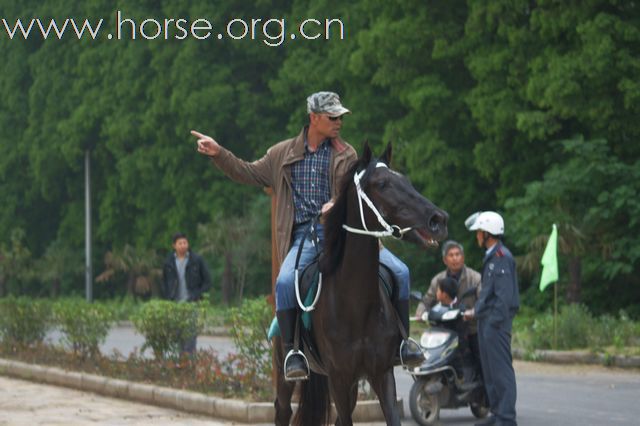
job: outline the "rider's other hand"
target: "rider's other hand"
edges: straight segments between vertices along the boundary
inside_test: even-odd
[[[464,320],[466,321],[471,320],[474,318],[475,314],[474,309],[469,309],[465,311],[464,312]]]
[[[421,320],[425,322],[428,322],[428,312],[424,312],[421,317]]]
[[[220,149],[220,145],[211,137],[198,132],[193,129],[190,133],[194,136],[198,138],[197,143],[197,151],[204,155],[211,156],[215,156],[219,153]]]
[[[323,215],[327,212],[333,207],[334,203],[332,200],[330,200],[322,206],[321,210],[321,214]]]

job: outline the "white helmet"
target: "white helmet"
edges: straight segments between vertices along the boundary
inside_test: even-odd
[[[484,212],[477,212],[468,217],[465,221],[465,225],[469,231],[482,230],[496,236],[500,236],[504,234],[504,220],[498,213],[491,211],[486,211]]]

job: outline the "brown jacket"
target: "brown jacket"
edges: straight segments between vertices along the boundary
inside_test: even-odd
[[[464,265],[460,277],[458,291],[458,295],[462,295],[468,290],[472,288],[477,288],[476,295],[467,296],[463,301],[467,309],[473,308],[481,287],[481,275],[476,271]],[[432,278],[427,294],[423,295],[423,300],[420,302],[416,311],[416,316],[421,317],[424,312],[430,310],[437,302],[436,296],[437,282],[446,277],[447,270],[445,269]],[[472,335],[477,332],[477,324],[475,320],[469,320],[469,331]]]
[[[276,236],[278,260],[281,265],[289,250],[294,219],[294,209],[291,176],[291,165],[304,158],[304,138],[308,127],[304,127],[298,136],[280,142],[272,146],[262,158],[252,162],[248,162],[238,158],[228,150],[221,147],[220,152],[211,161],[231,179],[240,183],[272,188],[276,198]],[[357,158],[356,151],[347,143],[339,138],[331,140],[332,152],[330,168],[330,175],[331,197],[336,198],[342,178]]]

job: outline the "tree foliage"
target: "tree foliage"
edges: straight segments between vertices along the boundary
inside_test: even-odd
[[[481,254],[462,222],[472,211],[492,209],[505,214],[508,242],[516,254],[534,256],[530,241],[547,233],[552,222],[560,224],[568,246],[565,262],[573,258],[573,277],[564,281],[581,284],[572,296],[606,310],[637,304],[638,249],[637,212],[640,126],[635,118],[640,114],[640,11],[636,3],[613,0],[568,1],[474,0],[388,2],[367,0],[336,4],[327,0],[286,0],[250,2],[193,0],[142,2],[24,0],[19,3],[0,0],[3,19],[104,17],[106,28],[114,28],[118,8],[129,19],[202,18],[221,24],[233,18],[286,17],[288,36],[303,19],[341,18],[346,38],[306,40],[287,37],[279,47],[268,47],[261,39],[78,40],[74,38],[13,40],[1,32],[0,101],[0,233],[5,258],[13,231],[24,229],[23,243],[35,259],[42,257],[53,242],[70,250],[81,250],[84,236],[84,154],[91,152],[95,260],[102,265],[105,253],[122,251],[126,245],[141,251],[168,251],[168,236],[179,230],[191,235],[193,249],[215,240],[203,231],[221,222],[245,239],[237,219],[261,214],[260,230],[266,222],[267,213],[253,208],[264,195],[257,189],[233,184],[196,152],[188,130],[203,130],[243,159],[257,159],[274,143],[296,134],[305,123],[305,96],[317,90],[336,90],[353,113],[344,121],[343,136],[358,149],[367,138],[375,148],[394,142],[394,167],[409,176],[416,188],[450,213],[450,236],[466,244],[468,265],[480,268]],[[245,258],[246,290],[253,294],[268,291],[268,262],[256,256],[270,249],[261,237],[250,252],[219,241],[207,259],[220,274],[225,269],[220,254],[234,250]],[[406,245],[390,245],[411,267],[414,286],[423,287],[442,266],[438,252],[422,253]],[[33,286],[2,269],[2,286],[10,279],[12,292],[32,291]],[[571,228],[586,236],[584,243],[568,243]],[[523,276],[523,287],[532,288],[536,268],[531,276]],[[629,298],[608,298],[610,290],[623,291]]]

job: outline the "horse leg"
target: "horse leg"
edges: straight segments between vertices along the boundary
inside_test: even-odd
[[[286,381],[284,377],[283,364],[282,360],[283,360],[282,346],[278,338],[276,338],[273,346],[274,350],[274,362],[277,375],[276,392],[276,398],[274,402],[275,414],[274,424],[277,426],[289,426],[292,415],[291,400],[295,386],[295,382]]]
[[[369,381],[371,385],[378,397],[387,425],[401,426],[401,423],[399,413],[396,406],[396,402],[397,398],[395,380],[392,368],[383,374],[378,376],[370,377]]]
[[[336,379],[334,377],[330,376],[329,381],[329,385],[332,397],[336,408],[337,416],[335,426],[353,426],[352,413],[357,401],[357,381],[342,379],[344,378]]]

